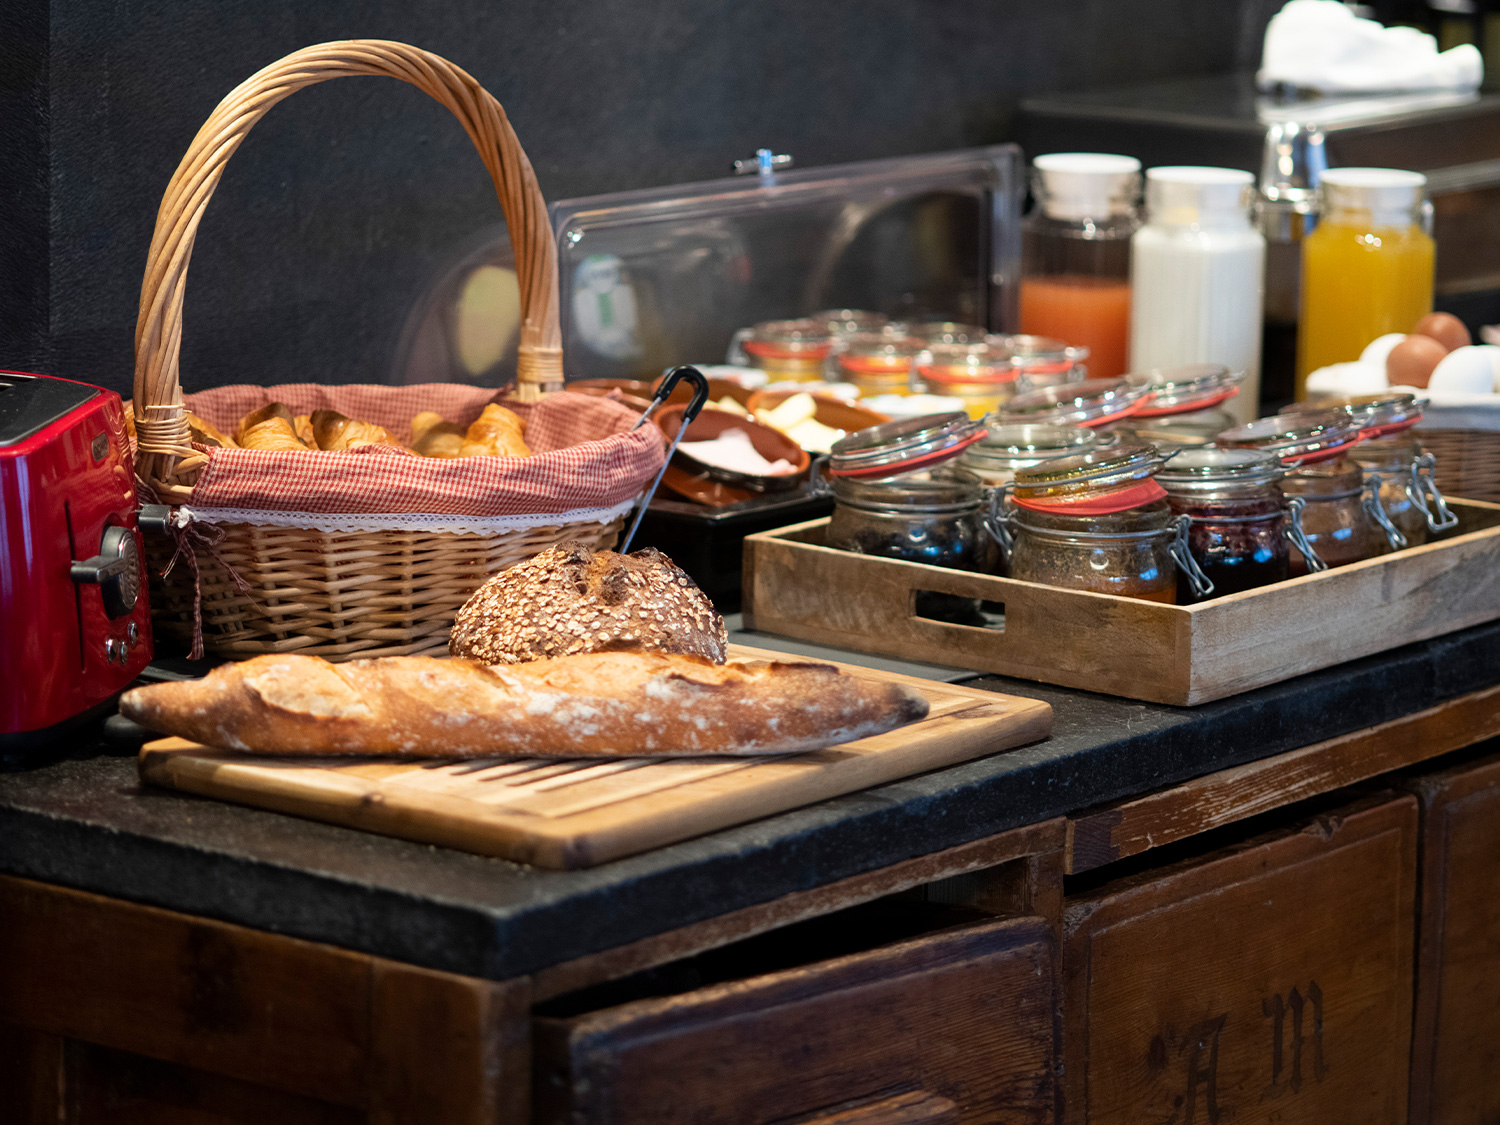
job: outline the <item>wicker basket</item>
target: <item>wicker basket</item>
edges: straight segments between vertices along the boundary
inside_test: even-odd
[[[197,525],[187,520],[199,481],[214,453],[191,444],[178,372],[185,281],[196,230],[228,158],[269,108],[302,87],[345,75],[385,75],[406,81],[444,104],[464,126],[491,175],[511,233],[523,310],[518,362],[518,400],[532,402],[562,385],[555,245],[535,176],[499,104],[464,71],[436,56],[400,43],[357,40],[323,44],[296,52],[254,75],[224,98],[194,139],[165,192],[150,248],[137,323],[133,413],[137,443],[136,468],[144,499],[176,506],[172,540],[158,538],[147,548],[152,574],[153,619],[158,633],[192,639],[193,651],[240,657],[294,650],[335,660],[363,656],[443,652],[456,609],[487,576],[561,542],[578,541],[597,548],[613,545],[626,515],[550,521],[479,535],[396,526],[332,530],[286,525],[287,513],[253,519]]]
[[[1415,433],[1421,442],[1436,458],[1435,477],[1439,487],[1446,496],[1496,503],[1500,501],[1500,432],[1474,429],[1418,429]]]

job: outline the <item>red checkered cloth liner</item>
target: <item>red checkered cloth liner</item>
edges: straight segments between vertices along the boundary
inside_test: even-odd
[[[326,408],[383,426],[399,440],[409,441],[412,416],[430,410],[466,428],[489,403],[498,401],[523,419],[532,457],[425,458],[392,446],[370,446],[347,452],[208,449],[209,462],[196,483],[189,504],[196,507],[319,513],[425,513],[477,517],[560,513],[579,509],[608,508],[629,500],[647,487],[664,461],[664,444],[655,425],[630,433],[639,412],[611,399],[566,392],[552,394],[533,404],[504,400],[500,391],[449,384],[400,386],[292,384],[268,387],[235,385],[184,396],[187,409],[228,434],[245,414],[278,400],[299,415]]]

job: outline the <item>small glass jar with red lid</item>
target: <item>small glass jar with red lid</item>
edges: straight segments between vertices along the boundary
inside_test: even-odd
[[[916,338],[893,332],[885,333],[858,333],[842,338],[835,360],[838,378],[857,387],[862,398],[884,394],[908,395],[912,393],[914,364],[926,345]]]
[[[984,526],[984,483],[953,461],[984,432],[982,426],[957,412],[884,423],[852,434],[833,445],[828,470],[836,506],[823,537],[827,547],[953,569],[993,573],[998,553]],[[927,592],[918,595],[916,610],[919,616],[982,626],[978,599]]]
[[[987,342],[1015,360],[1017,371],[1017,388],[1019,392],[1080,381],[1088,377],[1084,362],[1089,354],[1088,348],[1071,346],[1059,339],[1025,334],[992,334],[986,337]]]
[[[992,422],[987,425],[984,435],[960,454],[959,465],[978,476],[989,489],[1012,483],[1016,470],[1092,450],[1098,443],[1098,435],[1092,430],[1070,425],[998,424]]]
[[[1017,470],[1013,484],[991,495],[991,529],[1007,550],[1010,577],[1070,589],[1169,603],[1177,602],[1178,568],[1185,569],[1197,597],[1212,594],[1212,585],[1197,567],[1187,548],[1188,520],[1173,513],[1161,485],[1153,477],[1164,459],[1152,446],[1122,445],[1114,449],[1060,458]]]
[[[1301,518],[1304,500],[1288,500],[1279,486],[1286,472],[1278,457],[1261,449],[1204,447],[1184,448],[1173,454],[1155,476],[1165,489],[1172,512],[1189,519],[1188,547],[1198,565],[1213,584],[1215,596],[1236,593],[1285,580],[1290,576],[1290,554],[1294,543],[1314,571],[1325,568],[1303,533]],[[1183,605],[1199,600],[1184,576],[1179,576],[1178,599]]]
[[[985,341],[988,333],[986,329],[980,326],[951,321],[926,320],[906,322],[902,327],[907,334],[919,339],[928,344],[960,344],[981,343]]]
[[[762,321],[741,335],[740,345],[751,365],[766,372],[769,382],[821,380],[823,376],[826,361],[834,347],[834,338],[825,322],[811,319]]]
[[[971,418],[979,419],[1001,408],[1015,392],[1015,366],[1011,357],[981,341],[972,343],[948,343],[930,344],[916,358],[916,373],[929,393],[956,397],[962,400]]]
[[[1259,448],[1280,458],[1288,471],[1280,486],[1285,494],[1305,501],[1301,519],[1307,542],[1326,567],[1340,566],[1372,558],[1407,545],[1404,536],[1388,519],[1378,499],[1379,476],[1367,478],[1356,463],[1347,456],[1361,439],[1361,427],[1344,411],[1290,413],[1263,419],[1223,432],[1217,441],[1224,447]],[[1299,550],[1292,551],[1290,571],[1293,577],[1315,569]]]
[[[1369,474],[1375,474],[1381,504],[1392,523],[1401,531],[1410,546],[1424,543],[1431,534],[1453,529],[1458,524],[1434,480],[1436,459],[1410,431],[1422,417],[1428,401],[1406,392],[1387,392],[1318,402],[1316,409],[1347,413],[1360,428],[1364,439],[1350,455]]]
[[[1091,428],[1103,427],[1134,416],[1149,398],[1150,392],[1123,379],[1101,379],[1078,382],[1028,391],[1014,396],[1000,411],[996,420],[1005,423],[1029,423],[1052,425],[1070,424]]]
[[[824,324],[830,335],[840,338],[856,334],[878,333],[885,329],[889,319],[883,314],[866,310],[850,309],[827,309],[810,314],[808,319]]]

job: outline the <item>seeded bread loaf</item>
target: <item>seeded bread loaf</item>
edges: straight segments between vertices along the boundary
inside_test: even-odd
[[[389,755],[438,757],[756,755],[815,749],[872,735],[927,715],[925,698],[903,685],[857,678],[823,663],[751,662],[717,665],[693,656],[626,653],[595,653],[505,666],[423,657],[395,657],[331,664],[319,658],[293,654],[260,657],[219,667],[202,680],[157,684],[128,691],[121,699],[120,713],[149,728],[219,748],[293,755]]]
[[[627,555],[575,546],[553,548],[488,580],[458,612],[450,638],[450,654],[491,664],[506,664],[590,652],[651,652],[696,655],[718,664],[727,656],[727,633],[722,617],[692,579],[661,552],[649,548]]]

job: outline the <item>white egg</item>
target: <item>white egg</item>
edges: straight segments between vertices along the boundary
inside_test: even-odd
[[[1467,393],[1489,393],[1494,389],[1496,381],[1496,354],[1500,349],[1493,346],[1472,345],[1457,348],[1441,360],[1433,371],[1428,387],[1433,390]]]
[[[1384,369],[1390,351],[1407,336],[1402,333],[1389,333],[1378,337],[1365,347],[1359,358],[1360,363],[1369,363],[1378,365]]]
[[[1388,385],[1383,358],[1379,364],[1360,361],[1328,365],[1309,373],[1306,385],[1308,392],[1315,394],[1338,395],[1356,395],[1377,393],[1386,389]]]

